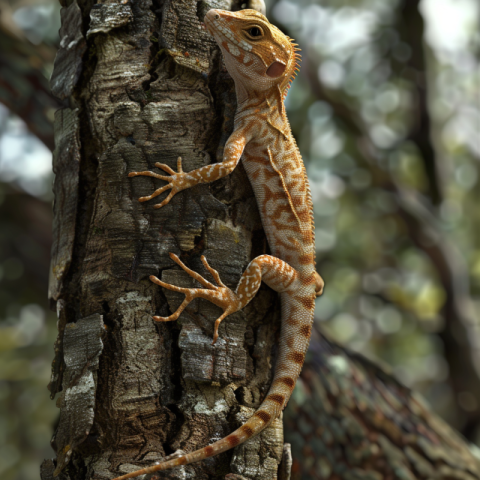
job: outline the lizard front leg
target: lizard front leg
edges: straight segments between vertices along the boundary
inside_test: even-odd
[[[163,282],[154,276],[150,276],[150,280],[160,286],[173,291],[185,294],[185,299],[175,312],[168,317],[153,316],[155,321],[164,322],[177,320],[180,315],[190,302],[196,298],[202,298],[210,301],[224,310],[222,315],[215,321],[213,341],[212,345],[216,343],[218,336],[218,328],[223,319],[233,313],[240,310],[252,300],[259,288],[262,280],[278,292],[284,292],[289,290],[297,278],[297,272],[285,262],[275,257],[268,255],[262,255],[254,259],[248,266],[241,278],[235,292],[223,284],[217,271],[210,266],[203,255],[201,261],[219,286],[213,284],[186,266],[176,255],[171,253],[170,257],[185,271],[206,288],[188,288],[180,287]]]
[[[139,202],[144,202],[156,197],[165,191],[171,189],[169,195],[160,203],[154,206],[154,208],[160,208],[165,205],[168,204],[175,194],[182,190],[191,186],[191,181],[183,171],[182,164],[182,158],[178,156],[177,163],[177,173],[167,165],[159,162],[155,162],[155,166],[165,171],[171,175],[170,177],[157,174],[151,171],[136,172],[132,172],[128,174],[129,177],[142,176],[148,176],[169,182],[166,185],[154,191],[151,195],[138,198]]]
[[[148,176],[168,182],[167,184],[156,190],[150,195],[138,198],[140,202],[144,202],[156,197],[166,191],[170,189],[168,196],[161,202],[153,207],[160,208],[168,204],[175,194],[181,191],[194,186],[200,183],[209,183],[221,178],[231,173],[237,165],[240,159],[247,142],[247,138],[242,128],[234,131],[225,145],[223,162],[210,165],[188,172],[183,172],[181,156],[177,160],[177,172],[167,165],[159,162],[155,163],[155,166],[167,172],[170,176],[161,175],[151,171],[135,172],[129,173],[128,177],[144,176]]]

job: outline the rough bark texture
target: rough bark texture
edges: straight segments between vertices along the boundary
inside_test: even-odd
[[[312,480],[329,479],[333,480],[434,479],[445,480],[449,479],[468,480],[480,479],[480,457],[478,448],[469,446],[463,438],[440,419],[431,413],[420,397],[399,383],[389,374],[360,355],[352,353],[328,340],[314,329],[310,349],[302,374],[285,413],[285,439],[291,443],[293,456],[292,480]]]
[[[175,310],[184,296],[160,289],[148,280],[150,274],[177,285],[193,285],[193,281],[167,256],[173,251],[194,270],[209,277],[199,258],[203,253],[228,286],[235,287],[249,260],[267,249],[253,193],[242,167],[222,181],[181,192],[165,208],[153,209],[154,201],[139,204],[138,197],[149,194],[164,183],[147,177],[127,178],[128,172],[154,169],[155,162],[165,163],[176,169],[176,158],[181,155],[185,171],[222,160],[223,146],[233,127],[235,96],[232,82],[224,69],[214,40],[199,26],[206,11],[213,7],[228,9],[233,6],[226,0],[199,1],[177,0],[93,4],[75,1],[63,5],[61,47],[50,84],[66,106],[56,114],[54,238],[49,295],[59,314],[59,332],[50,388],[52,396],[60,392],[61,419],[53,443],[58,459],[42,464],[42,480],[50,478],[53,470],[63,479],[108,479],[160,460],[178,449],[192,451],[228,434],[254,412],[269,386],[275,353],[275,339],[279,326],[275,294],[265,286],[245,310],[229,317],[220,328],[220,339],[212,346],[213,324],[220,310],[204,300],[193,302],[177,323],[155,324],[151,315],[167,315]],[[278,421],[254,441],[207,461],[164,473],[160,478],[218,479],[230,473],[250,479],[276,479],[283,450],[282,422]],[[78,352],[72,351],[72,339],[79,341]]]

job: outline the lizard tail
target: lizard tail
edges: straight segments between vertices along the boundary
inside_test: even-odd
[[[309,343],[314,304],[314,295],[310,294],[293,298],[288,293],[281,293],[282,311],[282,328],[279,352],[272,383],[266,397],[253,415],[239,428],[229,435],[203,448],[167,461],[116,478],[113,480],[124,480],[142,475],[170,469],[174,467],[194,463],[219,454],[245,442],[258,434],[279,417],[290,396],[300,372]]]
[[[123,480],[136,477],[142,475],[170,469],[174,467],[194,463],[219,454],[224,452],[242,443],[256,435],[266,428],[279,414],[283,405],[283,398],[282,405],[270,398],[273,395],[269,395],[250,419],[242,426],[226,437],[219,440],[208,446],[190,453],[185,454],[173,459],[136,471],[132,472],[116,478],[113,480]]]

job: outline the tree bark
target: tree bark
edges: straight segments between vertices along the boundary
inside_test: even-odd
[[[426,479],[446,480],[451,479],[475,480],[480,478],[480,458],[477,447],[468,445],[462,437],[437,416],[431,413],[422,398],[401,384],[389,373],[360,355],[353,353],[329,340],[314,328],[308,356],[301,375],[285,413],[285,440],[291,443],[293,456],[292,480],[308,480],[335,479],[339,480]]]
[[[169,258],[170,251],[180,256],[190,268],[209,278],[199,258],[203,253],[228,287],[235,287],[250,259],[268,250],[252,190],[241,166],[230,176],[211,185],[201,185],[180,193],[164,208],[154,209],[155,201],[140,204],[137,200],[165,183],[147,177],[127,178],[128,172],[154,169],[155,162],[165,163],[176,169],[177,156],[182,156],[185,172],[222,159],[223,146],[232,129],[236,104],[233,83],[223,67],[215,42],[199,25],[209,8],[231,8],[230,1],[142,0],[131,3],[96,3],[74,1],[62,5],[61,45],[51,82],[54,93],[65,103],[55,116],[55,212],[49,296],[59,315],[59,330],[50,386],[52,397],[61,391],[57,402],[62,412],[52,444],[58,457],[42,464],[42,480],[55,476],[66,479],[108,479],[152,464],[179,449],[191,452],[227,435],[251,415],[269,388],[275,353],[275,337],[279,330],[277,296],[265,286],[247,308],[223,321],[216,346],[212,346],[213,323],[220,313],[218,308],[202,299],[191,304],[177,322],[155,324],[152,315],[168,316],[183,301],[183,295],[160,289],[147,279],[151,274],[178,286],[192,286],[196,283]],[[200,463],[163,473],[160,478],[220,479],[231,473],[256,480],[276,478],[283,451],[282,423],[280,419],[256,439],[229,452]]]

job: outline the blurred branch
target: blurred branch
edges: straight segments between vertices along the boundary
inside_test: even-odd
[[[20,117],[26,124],[30,131],[40,139],[52,151],[54,147],[53,134],[53,113],[60,106],[51,94],[48,80],[45,75],[45,65],[52,65],[55,53],[55,49],[46,45],[34,45],[26,40],[18,38],[4,26],[0,24],[0,101],[12,112]]]
[[[415,193],[403,190],[398,198],[399,212],[408,227],[410,236],[417,246],[428,255],[436,269],[446,294],[446,300],[442,310],[442,315],[445,320],[445,329],[438,333],[444,344],[445,356],[450,368],[450,380],[456,394],[463,392],[471,392],[476,398],[480,398],[480,332],[474,318],[472,301],[470,297],[470,285],[468,271],[465,261],[457,248],[439,228],[438,221],[428,208],[417,199]],[[467,414],[463,411],[463,416],[467,415],[465,435],[469,435],[470,430],[474,430],[480,423],[480,411],[478,405],[475,410]]]
[[[395,195],[400,215],[408,229],[411,238],[416,245],[428,255],[437,271],[446,295],[446,301],[441,312],[446,322],[446,329],[438,334],[444,343],[446,360],[449,364],[451,373],[450,380],[456,394],[466,391],[472,393],[476,398],[480,398],[480,333],[474,322],[468,272],[465,262],[455,246],[441,229],[435,214],[416,192],[410,191],[399,184],[388,170],[381,168],[377,160],[382,154],[371,140],[363,122],[355,109],[323,86],[318,78],[313,60],[305,52],[304,71],[317,98],[326,101],[332,108],[336,117],[355,140],[360,157],[366,160],[365,166],[370,172],[375,186],[390,191]],[[467,423],[471,426],[480,424],[480,409],[468,413]],[[412,130],[426,131],[427,127],[415,125]],[[459,409],[458,414],[459,418],[465,418],[466,413]]]
[[[475,456],[467,442],[426,407],[421,398],[400,383],[391,375],[365,358],[331,341],[314,327],[309,352],[300,379],[284,414],[285,430],[285,440],[291,443],[293,456],[292,480],[306,479],[317,480],[326,478],[339,480],[392,478],[415,479],[434,478],[444,480],[455,478],[469,480],[480,479],[480,460]]]
[[[442,201],[442,189],[441,172],[431,139],[431,123],[428,104],[426,65],[424,45],[424,21],[419,10],[420,0],[405,0],[399,10],[396,28],[400,35],[400,39],[411,48],[411,56],[406,63],[407,67],[401,74],[414,85],[415,100],[413,107],[412,124],[408,139],[415,143],[421,154],[425,172],[429,182],[429,197],[434,205],[439,205]]]

